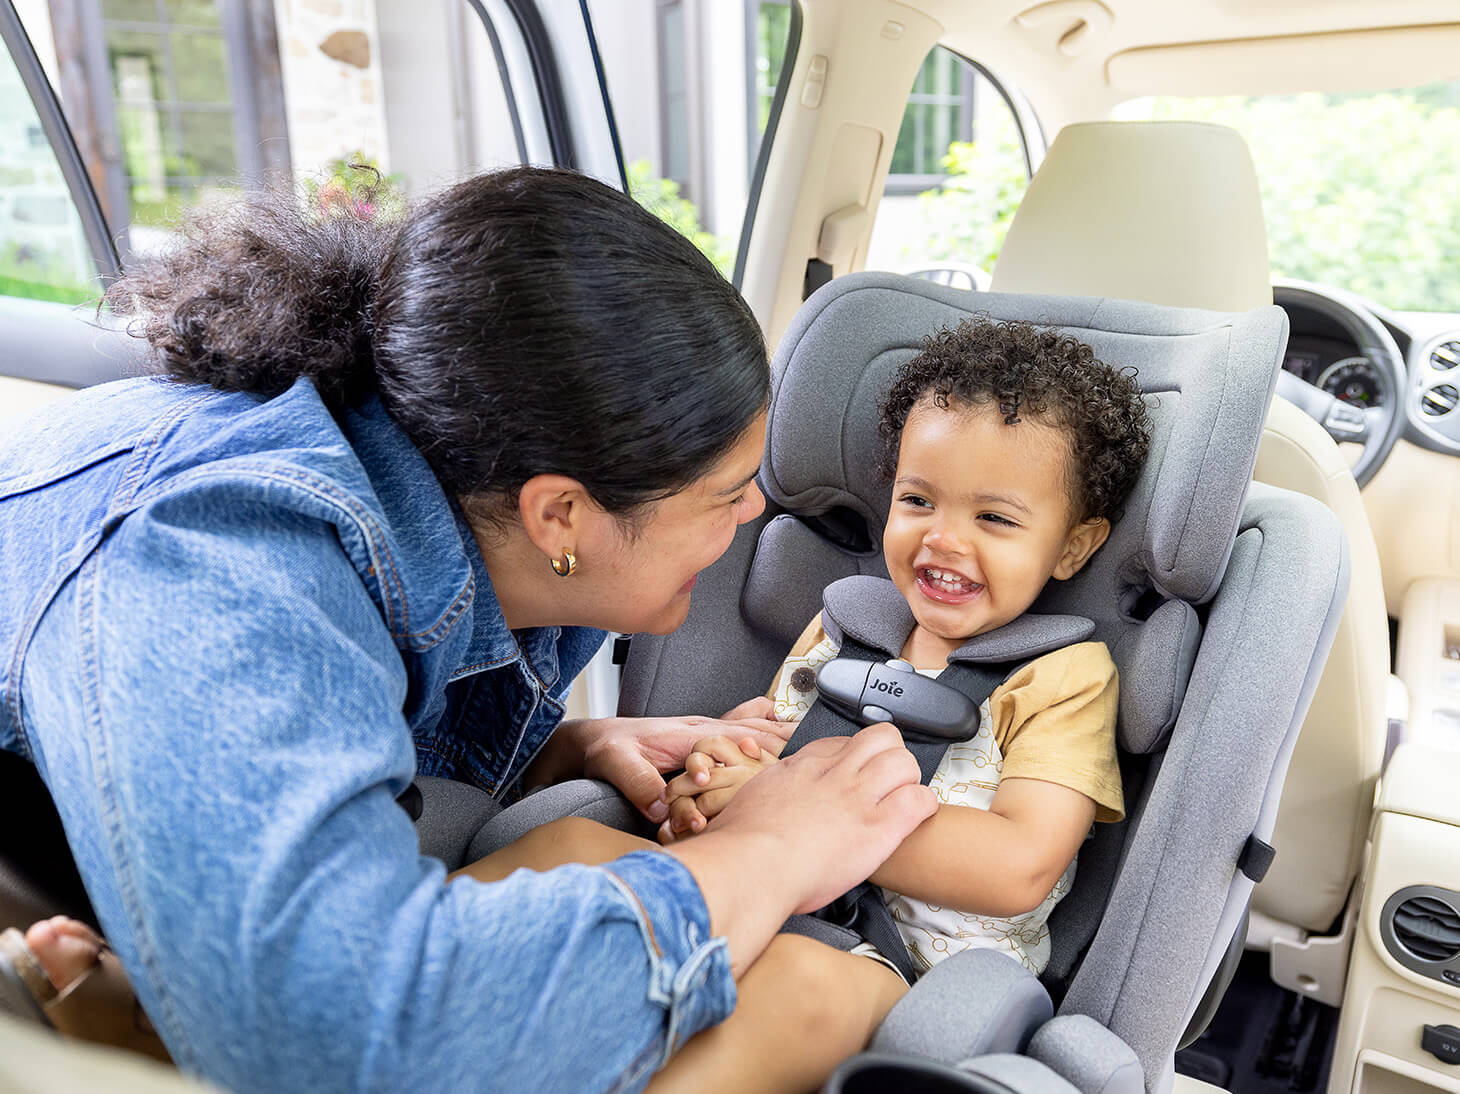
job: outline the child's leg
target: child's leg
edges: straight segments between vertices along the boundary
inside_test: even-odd
[[[469,876],[484,882],[501,880],[520,867],[543,871],[569,863],[592,865],[604,863],[638,850],[661,850],[657,844],[584,818],[567,817],[539,826],[507,846],[453,873],[450,878]]]
[[[693,1037],[648,1084],[648,1094],[714,1094],[721,1091],[794,1092],[818,1090],[840,1061],[864,1049],[878,1025],[908,988],[896,973],[876,960],[847,953],[802,936],[779,934],[739,981],[737,1009],[726,1021]]]

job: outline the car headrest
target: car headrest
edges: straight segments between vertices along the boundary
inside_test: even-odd
[[[752,622],[773,632],[789,603],[849,572],[877,572],[892,486],[879,471],[878,405],[897,367],[917,352],[924,337],[976,313],[1060,328],[1089,344],[1108,365],[1133,368],[1150,404],[1153,432],[1150,456],[1119,523],[1086,568],[1068,582],[1052,582],[1033,610],[1086,616],[1096,622],[1096,638],[1108,643],[1122,675],[1121,745],[1134,752],[1154,748],[1175,720],[1200,633],[1195,607],[1215,594],[1228,559],[1287,334],[1287,316],[1275,306],[1230,315],[1103,299],[976,293],[889,274],[863,273],[839,278],[810,298],[788,330],[775,356],[762,487],[788,515],[773,520],[762,533],[741,605]]]
[[[999,292],[1078,294],[1239,311],[1273,302],[1265,226],[1257,176],[1245,142],[1234,129],[1208,123],[1174,121],[1077,123],[1061,129],[1020,203],[992,275],[991,288]]]

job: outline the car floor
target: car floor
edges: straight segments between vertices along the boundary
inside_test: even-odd
[[[1274,985],[1268,976],[1269,954],[1257,951],[1246,952],[1217,1012],[1206,1031],[1191,1045],[1176,1054],[1176,1071],[1238,1094],[1299,1094],[1326,1090],[1338,1022],[1338,1010]]]

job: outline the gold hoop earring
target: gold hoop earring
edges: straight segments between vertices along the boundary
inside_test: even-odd
[[[565,550],[563,561],[556,558],[550,560],[553,571],[560,577],[569,577],[574,573],[576,566],[576,559],[573,553]]]

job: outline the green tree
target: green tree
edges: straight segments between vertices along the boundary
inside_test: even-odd
[[[903,254],[931,260],[951,260],[991,270],[1028,183],[1026,161],[1015,123],[1007,113],[1000,111],[979,120],[979,133],[973,142],[952,142],[942,162],[948,174],[942,185],[919,196],[916,223]]]
[[[1460,311],[1460,113],[1446,84],[1406,91],[1336,95],[1310,94],[1248,98],[1154,101],[1151,117],[1211,121],[1238,129],[1251,149],[1262,193],[1273,274],[1334,284],[1400,309]]]
[[[636,160],[628,166],[630,194],[639,203],[692,242],[717,268],[728,280],[732,275],[735,253],[727,240],[702,228],[697,207],[681,196],[678,182],[655,175],[647,160]]]

